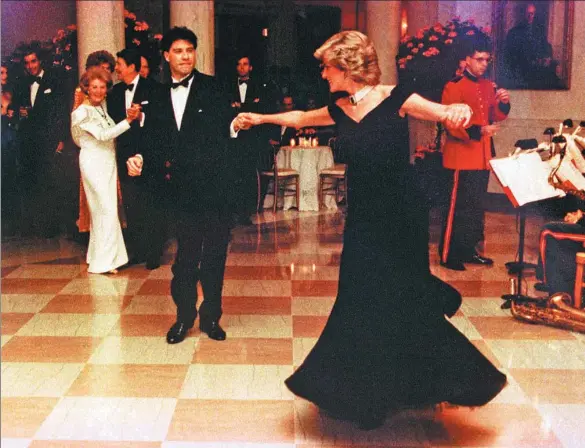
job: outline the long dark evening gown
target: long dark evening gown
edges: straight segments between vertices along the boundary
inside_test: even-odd
[[[299,368],[285,383],[291,391],[335,415],[367,425],[372,422],[381,422],[389,411],[444,402],[474,406],[485,404],[498,394],[506,383],[506,376],[497,370],[444,316],[454,314],[462,299],[458,292],[429,272],[428,208],[418,188],[409,159],[407,120],[399,116],[398,111],[411,92],[399,86],[358,124],[332,102],[328,111],[338,127],[337,145],[343,148],[348,164],[348,208],[341,261],[337,298],[323,332],[313,349]]]

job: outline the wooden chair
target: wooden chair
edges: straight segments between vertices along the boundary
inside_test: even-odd
[[[299,208],[300,200],[299,172],[295,170],[286,168],[279,168],[277,162],[277,154],[279,147],[271,144],[271,150],[263,153],[259,154],[259,161],[257,169],[257,184],[258,188],[257,213],[261,210],[264,197],[262,193],[264,190],[263,185],[263,181],[273,181],[274,198],[273,211],[275,213],[277,209],[278,199],[282,192],[283,200],[288,196],[295,196],[297,210]],[[290,187],[290,182],[292,178],[294,185],[294,189]]]
[[[582,306],[582,296],[583,282],[583,278],[585,263],[585,252],[578,252],[576,255],[576,274],[574,292],[574,302],[573,304],[575,308],[580,309]]]
[[[328,195],[334,195],[337,203],[340,193],[344,194],[347,204],[347,191],[348,193],[346,170],[347,172],[347,165],[343,163],[334,163],[333,167],[328,168],[320,171],[319,176],[319,186],[318,190],[319,204],[320,209],[324,204],[324,197]],[[341,150],[336,144],[336,137],[329,138],[328,144],[332,149],[334,157],[334,161],[343,157]]]

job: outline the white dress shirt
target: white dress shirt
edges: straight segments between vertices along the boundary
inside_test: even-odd
[[[132,103],[137,87],[138,82],[141,76],[137,75],[131,83],[132,85],[133,83],[133,88],[130,90],[126,89],[125,92],[125,104],[127,110],[131,107]]]
[[[179,86],[175,88],[171,88],[171,99],[176,122],[179,130],[181,129],[181,124],[190,90],[193,82],[193,76],[189,81],[187,87]],[[179,82],[186,78],[186,76],[178,80],[172,77],[172,82]]]
[[[40,85],[36,79],[31,85],[30,90],[30,95],[31,105],[34,106],[36,98]],[[44,70],[41,70],[41,71],[38,76],[42,78],[44,75]]]
[[[239,83],[238,81],[239,85],[240,101],[241,103],[245,103],[248,84],[249,83],[245,82]]]
[[[140,77],[140,75],[137,75],[131,83],[126,85],[134,84],[133,85],[132,89],[126,89],[125,92],[125,104],[126,110],[130,108],[131,107]],[[140,120],[140,127],[144,126],[145,117],[145,113],[143,112],[142,112]]]

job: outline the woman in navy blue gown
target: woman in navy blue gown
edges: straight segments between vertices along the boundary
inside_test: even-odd
[[[385,86],[379,84],[380,72],[374,47],[366,36],[356,31],[344,31],[333,36],[314,53],[322,63],[322,77],[328,81],[331,92],[346,91],[350,96],[336,100],[326,107],[308,112],[295,111],[272,115],[242,114],[239,118],[247,126],[269,123],[294,127],[337,125],[337,145],[342,147],[348,163],[348,206],[337,298],[325,328],[313,349],[299,368],[286,382],[290,390],[336,416],[356,422],[366,429],[381,425],[388,412],[405,408],[424,406],[442,402],[471,406],[483,405],[496,396],[506,384],[506,376],[497,370],[444,316],[453,316],[462,301],[457,291],[431,274],[429,266],[428,237],[428,209],[417,184],[409,158],[407,115],[426,120],[446,122],[454,126],[466,126],[471,116],[471,108],[462,104],[445,106],[428,101],[416,94],[412,86]]]

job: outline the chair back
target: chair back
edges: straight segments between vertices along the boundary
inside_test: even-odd
[[[334,162],[342,164],[347,164],[346,155],[343,149],[343,145],[340,145],[337,140],[337,137],[331,137],[328,141],[328,145],[331,149],[333,154]]]
[[[257,167],[259,173],[265,172],[272,171],[275,178],[278,174],[277,159],[277,153],[281,146],[271,144],[261,148],[258,154],[258,158]]]

